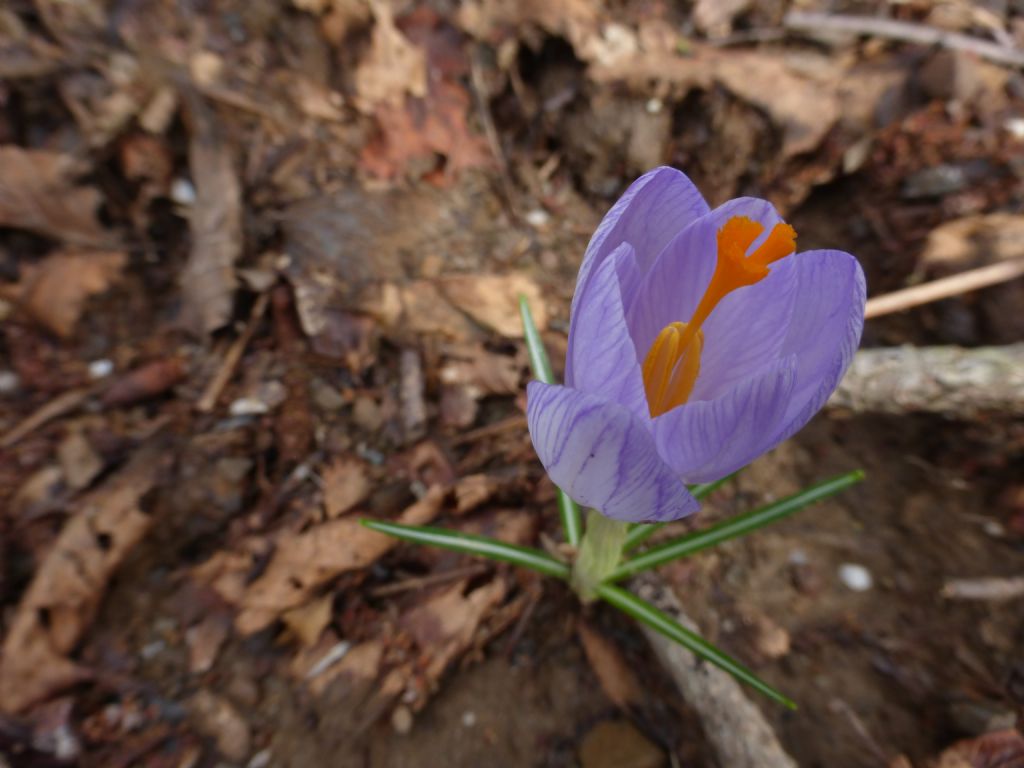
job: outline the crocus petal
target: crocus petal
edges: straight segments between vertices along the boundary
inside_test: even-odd
[[[774,437],[773,445],[794,434],[824,405],[847,369],[859,344],[863,327],[866,292],[865,278],[861,266],[851,254],[835,250],[816,250],[801,253],[793,260],[791,281],[794,286],[793,313],[780,351],[780,355],[797,355],[797,362],[793,395],[780,434]]]
[[[739,198],[728,202],[692,222],[675,236],[663,249],[645,275],[632,300],[627,302],[627,321],[641,362],[660,331],[668,324],[678,321],[687,322],[693,314],[711,279],[717,260],[717,232],[733,216],[746,216],[762,224],[767,232],[782,220],[770,202],[752,198]],[[744,378],[772,356],[768,355],[743,371]],[[711,340],[706,329],[713,326],[705,324],[705,355]],[[750,348],[764,340],[752,337]],[[780,330],[774,348],[781,344],[782,334]],[[759,325],[755,330],[755,336],[765,330]],[[701,396],[696,389],[692,397]],[[697,389],[702,386],[698,377]]]
[[[610,518],[629,522],[674,520],[695,512],[699,505],[679,478],[659,456],[649,431],[640,419],[618,404],[605,402],[593,395],[566,387],[531,381],[527,391],[527,415],[529,431],[537,454],[551,479],[581,505],[594,508]]]
[[[712,482],[744,466],[765,450],[763,438],[777,435],[791,397],[795,380],[796,358],[791,356],[772,364],[765,370],[738,383],[729,391],[713,400],[689,402],[653,420],[654,438],[659,452],[672,469],[688,482]]]
[[[686,175],[674,168],[658,167],[638,178],[619,199],[604,217],[588,244],[578,275],[572,307],[575,309],[576,297],[585,286],[591,272],[623,242],[631,243],[636,253],[641,272],[645,272],[665,245],[690,222],[707,213],[709,208],[699,191]]]
[[[628,243],[623,243],[598,266],[579,294],[568,343],[566,386],[596,395],[603,400],[619,403],[638,415],[645,415],[648,409],[641,371],[625,319],[622,297],[623,285],[635,284],[639,279],[634,250]]]

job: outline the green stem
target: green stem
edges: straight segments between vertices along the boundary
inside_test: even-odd
[[[596,599],[598,586],[614,571],[620,560],[628,531],[628,524],[608,518],[594,510],[588,510],[585,530],[571,576],[571,584],[583,603],[589,603]]]

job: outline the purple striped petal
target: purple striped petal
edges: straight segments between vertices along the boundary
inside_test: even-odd
[[[527,416],[530,435],[539,458],[552,480],[581,505],[594,508],[610,518],[630,522],[675,520],[695,512],[700,506],[676,474],[662,460],[644,423],[622,406],[581,391],[534,381],[529,384],[527,392]]]
[[[765,370],[738,383],[729,391],[709,401],[691,401],[653,420],[655,442],[661,457],[687,482],[712,482],[744,466],[766,450],[765,442],[778,435],[795,384],[796,358],[791,356],[774,363]]]
[[[633,247],[624,242],[596,268],[584,289],[580,291],[568,343],[566,386],[593,394],[604,400],[619,403],[638,415],[646,415],[648,411],[641,370],[625,319],[622,296],[623,285],[635,284],[640,280]]]
[[[572,303],[571,324],[575,324],[575,312],[578,298],[584,290],[591,274],[622,243],[628,243],[634,248],[641,273],[646,272],[665,245],[690,222],[707,213],[709,209],[701,194],[685,174],[673,168],[659,167],[643,175],[631,185],[604,217],[591,239],[584,256],[577,278],[576,291]],[[573,364],[567,361],[567,377]]]
[[[717,260],[717,232],[733,216],[747,216],[766,227],[761,239],[782,219],[770,203],[754,198],[739,198],[726,203],[691,223],[666,245],[644,277],[633,301],[627,304],[627,321],[641,362],[660,331],[668,324],[677,321],[686,322],[691,318],[712,277]],[[745,308],[743,293],[771,279],[767,278],[761,283],[735,292],[726,297],[704,325],[705,343],[700,376],[692,397],[697,400],[709,397],[713,391],[724,391],[725,386],[714,386],[722,374],[725,385],[750,375],[776,356],[784,334],[784,329],[777,326],[785,319],[777,316],[786,306],[780,299],[771,305],[772,314],[763,320],[759,317],[746,317],[743,328],[720,322],[716,316],[730,303]],[[721,344],[714,340],[716,336],[726,337]],[[721,355],[728,355],[733,359],[721,361]],[[732,344],[737,342],[743,346],[734,350]],[[705,371],[709,369],[714,373],[709,377]]]
[[[849,366],[859,344],[863,328],[866,287],[863,271],[857,260],[850,254],[835,250],[815,250],[798,254],[793,260],[791,281],[794,286],[794,310],[780,351],[780,355],[797,355],[797,365],[793,396],[787,408],[782,430],[773,442],[781,442],[803,427],[817,411],[822,408]]]

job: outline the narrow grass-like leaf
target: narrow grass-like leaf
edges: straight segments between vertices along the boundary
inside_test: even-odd
[[[533,319],[526,297],[521,295],[518,300],[524,329],[524,334],[532,370],[535,377],[543,383],[554,384],[554,374],[544,345]],[[560,489],[558,489],[558,506],[564,534],[567,542],[574,547],[579,546],[582,534],[582,517],[578,505]]]
[[[609,577],[609,581],[618,581],[718,544],[724,541],[744,535],[785,517],[807,506],[836,494],[862,480],[864,475],[860,469],[823,482],[784,499],[730,519],[704,530],[693,532],[658,546],[622,563]]]
[[[631,526],[624,545],[623,552],[628,552],[638,546],[663,527],[667,523],[641,523]],[[713,482],[690,486],[689,490],[697,500],[701,500],[738,475],[740,470]]]
[[[509,544],[487,537],[448,530],[443,528],[426,526],[412,526],[382,521],[362,519],[361,523],[367,528],[410,542],[438,547],[509,563],[539,572],[545,575],[568,580],[570,573],[569,566],[556,560],[548,554],[536,549]]]
[[[697,656],[715,665],[775,701],[792,710],[797,708],[793,701],[759,678],[748,669],[693,632],[687,629],[659,609],[622,588],[609,584],[602,584],[597,589],[597,595],[606,602],[686,648]]]

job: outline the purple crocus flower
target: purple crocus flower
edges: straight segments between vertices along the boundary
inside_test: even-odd
[[[849,365],[862,334],[865,293],[864,274],[853,255],[832,249],[794,253],[796,234],[767,201],[741,197],[711,210],[692,182],[680,171],[662,166],[636,180],[600,223],[584,255],[572,304],[564,387],[533,381],[528,386],[528,427],[538,456],[553,481],[579,503],[621,521],[666,521],[686,516],[700,507],[685,484],[711,482],[739,469],[799,430],[825,403]]]

